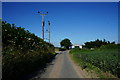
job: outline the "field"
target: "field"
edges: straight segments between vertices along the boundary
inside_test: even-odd
[[[72,49],[70,52],[70,53],[73,57],[74,60],[80,65],[82,69],[87,69],[87,68],[92,69],[94,68],[97,72],[98,70],[98,74],[100,74],[99,72],[101,71],[109,73],[113,75],[115,75],[115,76],[120,78],[120,57],[119,59],[120,54],[118,50],[120,50],[120,45],[112,44],[108,44],[110,45],[104,45],[99,48],[91,50],[87,49]],[[102,78],[107,77],[105,76],[99,76]],[[111,76],[107,76],[108,78]]]

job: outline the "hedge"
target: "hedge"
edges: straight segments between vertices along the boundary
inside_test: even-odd
[[[10,24],[3,21],[2,24],[2,48],[3,46],[2,54],[3,56],[2,61],[2,74],[3,80],[17,80],[22,77],[22,76],[27,74],[31,72],[37,68],[42,68],[53,55],[54,57],[54,46],[51,44],[44,41],[40,38],[35,35],[36,34],[31,33],[27,30],[21,27],[17,27],[13,24]]]

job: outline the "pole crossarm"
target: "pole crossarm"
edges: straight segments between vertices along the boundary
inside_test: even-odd
[[[38,14],[44,16],[48,14]]]

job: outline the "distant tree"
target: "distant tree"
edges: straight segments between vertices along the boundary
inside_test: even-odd
[[[67,49],[69,49],[69,48],[72,44],[69,39],[65,38],[67,39],[62,40],[60,43],[61,47],[63,47]]]
[[[109,44],[110,44],[110,41],[106,42]]]
[[[115,44],[115,41],[114,41],[112,42],[111,43],[111,44]]]
[[[115,44],[115,42],[111,42],[110,44],[110,41],[106,41],[104,38],[103,41],[98,39],[97,40],[88,42],[85,42],[85,47],[88,48],[98,48],[102,46],[103,45],[111,44]]]

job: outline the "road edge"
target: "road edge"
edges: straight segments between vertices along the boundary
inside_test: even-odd
[[[92,78],[90,74],[89,76],[89,74],[85,69],[81,70],[83,69],[77,64],[79,63],[77,63],[72,59],[72,55],[69,54],[70,50],[69,49],[67,56],[68,54],[68,57],[72,64],[74,69],[75,69],[77,73],[80,78]]]

